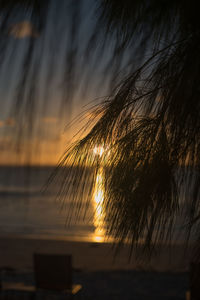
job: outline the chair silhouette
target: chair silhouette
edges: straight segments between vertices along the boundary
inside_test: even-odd
[[[46,293],[47,291],[52,292],[57,292],[62,293],[70,297],[78,293],[82,286],[78,284],[73,284],[72,271],[72,255],[44,254],[35,253],[33,256],[34,271],[35,277],[35,285],[27,285],[22,282],[2,282],[1,288],[2,292],[10,291],[15,292],[27,292],[33,294],[38,291]]]
[[[35,253],[33,257],[35,278],[36,290],[47,290],[61,292],[70,293],[74,295],[81,289],[81,285],[75,285],[71,283],[73,283],[72,272],[72,255],[43,254]]]

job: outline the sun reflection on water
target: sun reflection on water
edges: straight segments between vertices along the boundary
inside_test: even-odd
[[[104,240],[105,231],[103,227],[103,202],[104,198],[103,183],[103,179],[102,170],[99,170],[99,171],[96,178],[96,183],[94,193],[94,198],[93,196],[94,202],[94,208],[95,212],[94,221],[95,230],[94,234],[93,239],[95,242],[103,242]]]

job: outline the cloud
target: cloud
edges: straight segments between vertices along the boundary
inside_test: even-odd
[[[5,126],[12,127],[16,126],[15,125],[15,120],[12,118],[8,118],[3,122],[5,122]]]
[[[15,120],[12,118],[8,118],[4,120],[0,120],[0,128],[7,127],[14,127],[15,125]]]
[[[24,21],[19,23],[18,23],[11,26],[9,30],[9,34],[15,38],[17,39],[21,39],[29,37],[37,38],[39,35],[39,33],[37,31],[30,22],[26,21]]]

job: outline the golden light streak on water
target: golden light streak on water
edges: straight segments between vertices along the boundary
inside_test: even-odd
[[[104,197],[103,184],[103,180],[102,169],[100,169],[97,175],[96,180],[96,184],[94,192],[94,196],[93,198],[95,214],[94,219],[95,232],[94,233],[93,240],[96,242],[102,242],[104,241],[105,231],[103,228],[103,203]]]

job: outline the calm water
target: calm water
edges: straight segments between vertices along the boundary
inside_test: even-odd
[[[68,197],[65,201],[65,208],[61,210],[61,202],[56,200],[57,189],[56,185],[52,185],[45,193],[40,192],[42,188],[53,170],[51,167],[36,167],[29,169],[22,167],[0,167],[0,234],[16,234],[31,235],[35,236],[40,235],[56,237],[57,236],[80,239],[88,239],[97,240],[101,238],[97,236],[97,227],[94,220],[94,200],[91,198],[91,204],[88,208],[88,213],[85,219],[81,213],[79,219],[72,219],[70,226],[66,224],[66,216],[72,200]]]
[[[41,191],[54,169],[50,167],[33,167],[29,169],[22,167],[0,167],[0,235],[8,234],[50,237],[54,238],[57,237],[81,240],[91,240],[96,242],[100,242],[104,240],[104,232],[99,227],[99,223],[102,227],[101,208],[101,202],[103,197],[103,193],[100,187],[102,179],[100,174],[96,177],[96,188],[93,196],[87,209],[87,214],[84,218],[85,212],[80,213],[79,218],[73,216],[69,227],[66,223],[67,216],[70,211],[70,206],[74,201],[69,195],[65,202],[65,208],[62,209],[61,201],[56,201],[56,197],[58,190],[59,182],[52,184],[44,194]],[[178,240],[184,239],[184,214],[182,217],[178,216],[175,233]]]

